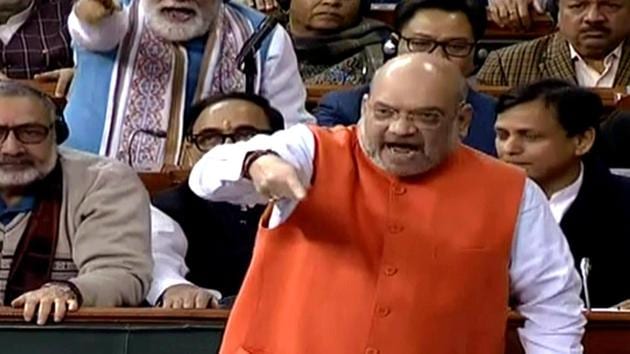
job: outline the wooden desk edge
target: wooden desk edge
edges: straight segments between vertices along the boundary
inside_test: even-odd
[[[194,322],[217,321],[226,321],[228,317],[229,311],[225,310],[200,309],[190,310],[178,310],[142,307],[140,308],[84,308],[76,312],[68,313],[65,322]],[[614,311],[585,313],[590,322],[623,322],[630,326],[630,312],[618,312]],[[9,322],[23,322],[21,309],[16,309],[9,307],[0,307],[0,321]],[[515,324],[521,322],[525,318],[516,312],[510,312],[508,316],[508,322]]]
[[[82,323],[91,322],[118,323],[122,322],[129,323],[201,323],[214,322],[225,323],[228,317],[229,311],[225,310],[200,309],[190,310],[179,310],[152,308],[83,308],[76,312],[71,312],[67,314],[64,323]],[[0,307],[0,322],[24,322],[21,309],[16,309],[8,307]]]

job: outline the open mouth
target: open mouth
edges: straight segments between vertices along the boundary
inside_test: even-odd
[[[410,155],[415,153],[419,151],[419,146],[417,145],[405,143],[385,143],[385,148],[391,152],[398,155]]]
[[[164,16],[168,19],[173,22],[184,22],[188,21],[197,15],[197,13],[194,9],[182,7],[165,7],[160,10],[163,16]]]

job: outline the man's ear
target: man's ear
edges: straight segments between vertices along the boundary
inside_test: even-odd
[[[361,107],[361,117],[364,117],[367,112],[367,104],[369,97],[368,93],[366,93],[362,96]]]
[[[587,154],[593,147],[596,136],[596,132],[594,128],[590,128],[584,132],[573,137],[575,144],[575,156],[581,157]]]
[[[466,103],[467,104],[463,104],[459,111],[459,114],[457,115],[455,123],[460,137],[462,139],[466,138],[469,132],[470,125],[473,117],[473,112],[474,114],[473,108],[470,104]]]

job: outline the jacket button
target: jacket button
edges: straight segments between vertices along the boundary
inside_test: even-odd
[[[368,348],[365,350],[365,354],[379,354],[379,350],[374,348]]]
[[[377,309],[377,315],[380,317],[387,317],[390,313],[391,312],[389,308],[388,307],[380,306]]]
[[[386,266],[384,270],[384,274],[388,276],[392,276],[396,274],[398,270],[396,267],[392,266]]]
[[[392,224],[388,226],[388,231],[393,234],[396,234],[401,232],[404,230],[403,226],[395,224]]]
[[[405,194],[407,190],[406,187],[398,185],[393,188],[393,190],[394,194],[399,195],[403,195]]]

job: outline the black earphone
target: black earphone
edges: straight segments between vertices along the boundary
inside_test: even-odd
[[[386,60],[392,58],[396,56],[398,52],[399,36],[396,32],[392,32],[387,40],[384,42],[383,47],[383,53]]]
[[[63,143],[67,140],[70,134],[70,130],[68,125],[63,114],[63,110],[55,104],[56,108],[56,116],[55,120],[53,124],[55,132],[56,142],[57,145],[61,145]]]

